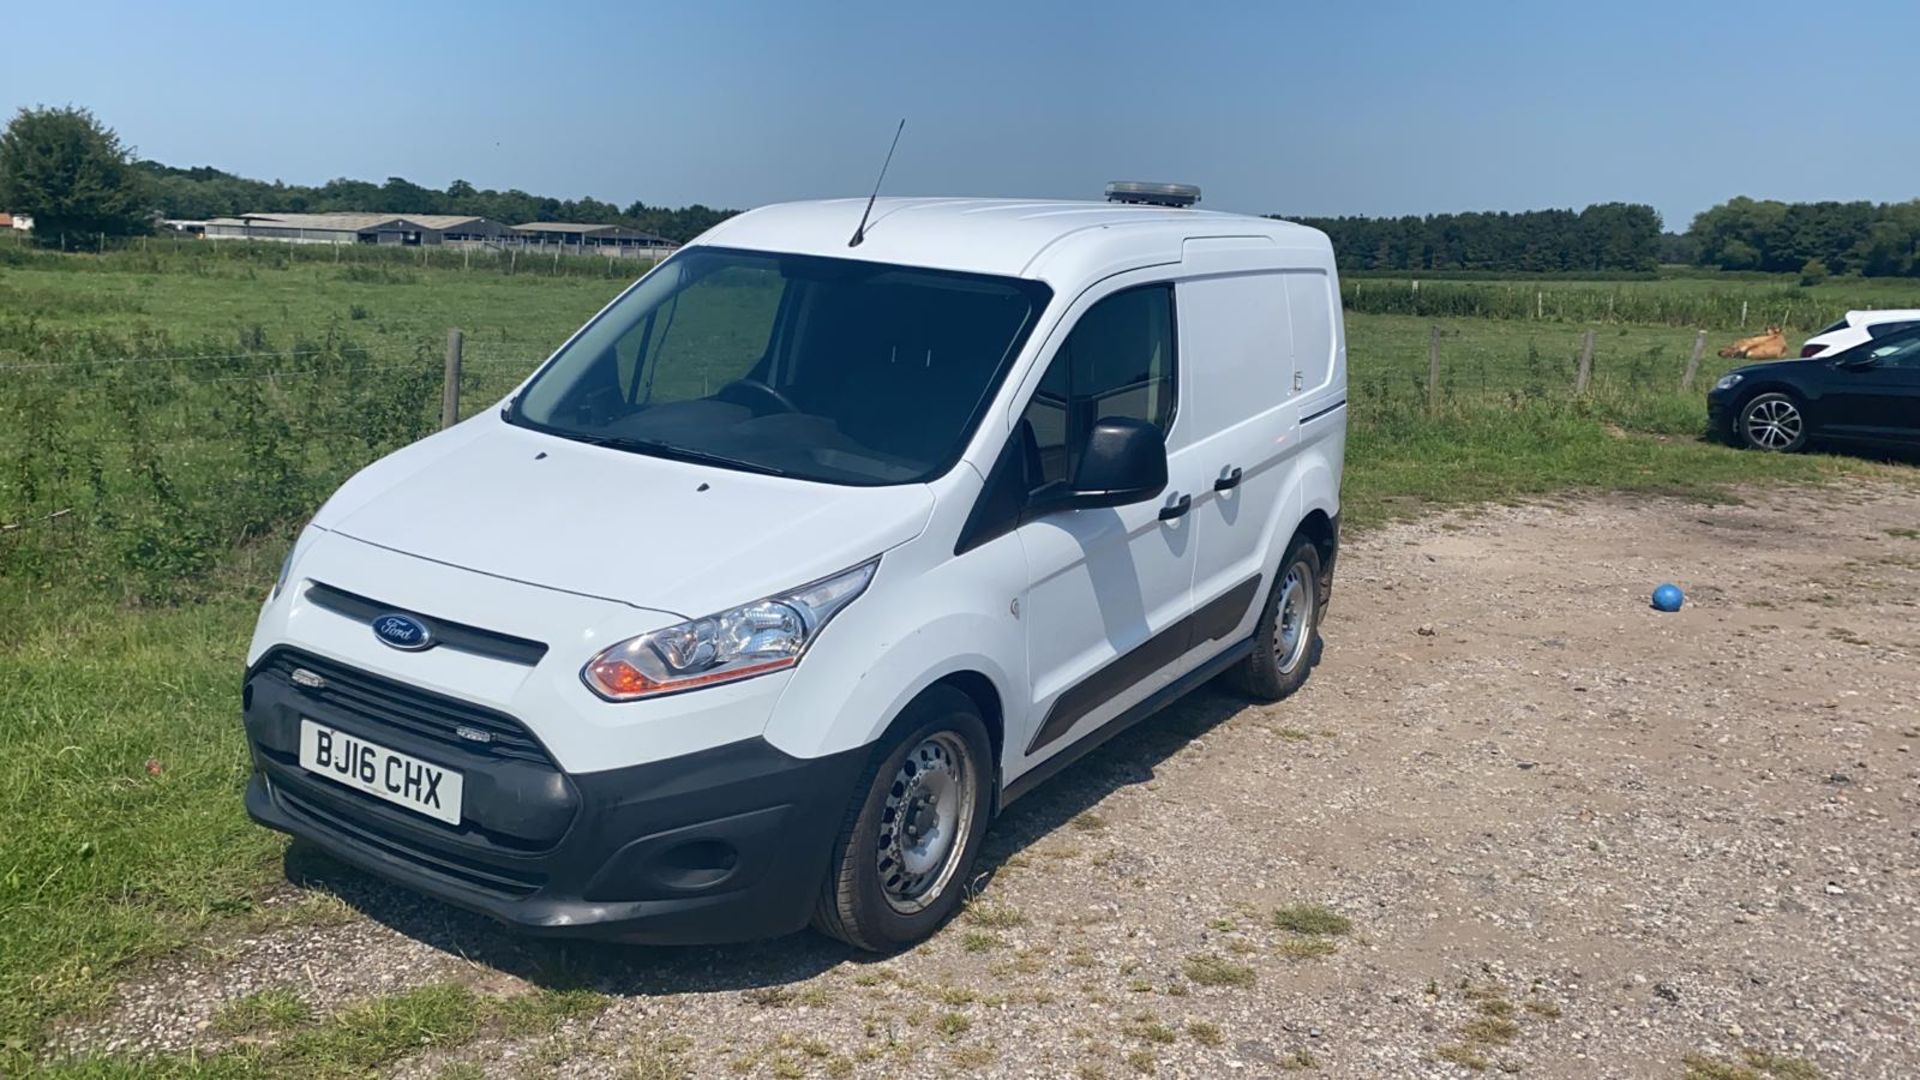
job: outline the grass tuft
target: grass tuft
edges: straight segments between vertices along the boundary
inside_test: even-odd
[[[970,1030],[973,1022],[964,1014],[956,1012],[948,1012],[940,1016],[936,1021],[935,1028],[938,1033],[947,1038],[956,1038]]]
[[[1238,964],[1214,954],[1198,954],[1187,958],[1183,966],[1183,972],[1190,981],[1201,986],[1246,988],[1254,985],[1257,977],[1255,971],[1250,967]]]
[[[1348,934],[1352,928],[1351,920],[1327,907],[1316,904],[1298,904],[1281,907],[1273,912],[1272,921],[1275,928],[1299,934],[1332,936]]]
[[[274,987],[231,1000],[222,1006],[213,1017],[213,1028],[224,1034],[238,1036],[280,1031],[308,1023],[313,1019],[313,1010],[297,992],[287,987]]]

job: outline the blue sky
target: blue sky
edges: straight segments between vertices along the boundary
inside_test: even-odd
[[[333,3],[298,7],[206,0],[197,4],[22,4],[11,7],[0,65],[0,107],[72,103],[90,107],[145,156],[295,182],[399,176],[436,188],[452,180],[608,201],[743,206],[783,199],[865,193],[898,118],[909,120],[887,189],[892,193],[1096,196],[1109,178],[1176,179],[1202,183],[1208,208],[1298,214],[1386,214],[1573,206],[1614,199],[1652,203],[1674,229],[1725,197],[1904,199],[1919,195],[1920,4],[1699,0],[1603,3],[1136,3],[723,3]]]

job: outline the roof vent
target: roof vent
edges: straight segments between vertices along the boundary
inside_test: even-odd
[[[1190,207],[1200,200],[1201,192],[1198,186],[1189,184],[1128,181],[1113,181],[1106,185],[1105,193],[1107,201],[1116,203],[1146,205],[1180,208]]]

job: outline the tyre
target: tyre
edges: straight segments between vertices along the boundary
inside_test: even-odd
[[[814,928],[863,950],[888,953],[916,943],[931,934],[957,909],[988,821],[993,771],[989,735],[973,699],[951,687],[935,687],[912,701],[860,780],[833,847],[831,868],[814,907]]]
[[[1734,424],[1734,434],[1740,445],[1750,449],[1774,452],[1794,452],[1804,448],[1808,440],[1807,419],[1802,403],[1792,395],[1780,392],[1769,392],[1755,395],[1741,407]]]
[[[1235,669],[1237,682],[1243,691],[1259,701],[1273,702],[1289,696],[1304,683],[1320,652],[1319,628],[1325,606],[1321,559],[1317,548],[1306,537],[1297,537],[1288,553],[1256,627],[1253,652]]]

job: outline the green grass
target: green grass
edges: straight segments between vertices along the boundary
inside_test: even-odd
[[[1811,1063],[1802,1058],[1779,1055],[1746,1047],[1740,1052],[1738,1061],[1698,1054],[1688,1054],[1683,1059],[1682,1080],[1819,1080],[1824,1074]]]
[[[1327,907],[1316,904],[1294,904],[1276,909],[1272,917],[1272,924],[1278,929],[1305,935],[1343,935],[1349,933],[1352,928],[1351,920]]]
[[[127,612],[104,602],[72,607],[54,594],[14,612],[32,627],[0,652],[0,818],[7,826],[0,844],[0,1044],[18,1053],[31,1047],[49,1017],[97,1003],[125,965],[168,950],[223,920],[246,915],[276,876],[281,840],[247,821],[238,798],[249,768],[239,728],[237,684],[254,607],[241,596],[179,608]]]
[[[1258,977],[1252,968],[1238,964],[1214,954],[1198,954],[1187,958],[1183,965],[1183,972],[1189,980],[1201,986],[1242,988],[1251,987]]]
[[[1405,273],[1344,276],[1342,297],[1355,313],[1484,318],[1547,325],[1554,324],[1627,323],[1705,329],[1728,336],[1744,328],[1751,334],[1772,323],[1804,335],[1831,322],[1850,309],[1920,307],[1920,280],[1895,278],[1839,278],[1814,286],[1799,286],[1795,275],[1695,273],[1636,280],[1582,281],[1562,278],[1478,277]]]
[[[54,493],[101,491],[54,534],[0,530],[0,881],[0,1073],[30,1060],[55,1017],[97,1005],[134,964],[231,927],[342,917],[336,905],[260,905],[280,881],[281,840],[247,822],[239,799],[248,766],[238,721],[237,679],[254,613],[292,527],[346,473],[404,438],[436,410],[438,347],[449,324],[468,328],[487,392],[504,389],[624,284],[568,265],[558,277],[414,266],[391,260],[343,266],[263,252],[237,257],[194,252],[0,261],[0,363],[77,363],[52,382],[0,371],[0,526],[28,511],[66,506]],[[1911,470],[1831,456],[1768,457],[1701,442],[1701,395],[1674,390],[1692,332],[1665,326],[1600,328],[1594,395],[1576,402],[1569,388],[1579,326],[1486,319],[1442,319],[1443,405],[1427,416],[1422,385],[1430,319],[1390,314],[1348,318],[1353,391],[1344,493],[1346,523],[1356,529],[1446,506],[1589,489],[1724,498],[1729,487],[1912,476]],[[96,363],[136,349],[215,350],[332,341],[305,378],[260,384],[257,401],[216,381],[222,361],[178,361],[163,372]],[[282,1041],[346,1040],[330,1020],[292,1023],[289,1003],[237,1005],[224,1023],[272,1027]],[[378,1019],[411,1039],[437,1038],[436,998],[422,998]],[[541,1028],[593,1000],[509,1005],[487,1022]],[[1189,960],[1187,977],[1205,986],[1247,986],[1255,972],[1218,956]],[[1019,913],[988,906],[969,911],[977,948],[990,932],[1020,924]],[[137,1073],[98,1063],[75,1075],[196,1075],[174,1058]],[[14,407],[52,404],[57,422],[34,429]],[[366,415],[378,407],[397,410],[378,437],[368,437]],[[319,1050],[287,1050],[274,1067],[292,1069]],[[367,1061],[386,1050],[339,1048],[339,1060]],[[127,415],[151,430],[147,451],[128,432]],[[359,364],[416,364],[395,377]],[[90,440],[106,447],[97,461],[73,448]],[[1088,813],[1073,828],[1096,832],[1106,823]]]
[[[312,1009],[296,991],[286,987],[275,987],[232,1000],[218,1010],[213,1020],[214,1029],[228,1035],[252,1035],[282,1030],[308,1023],[313,1019]]]
[[[495,1004],[458,985],[432,985],[354,1004],[324,1021],[296,1028],[278,1038],[211,1054],[168,1054],[146,1059],[84,1059],[52,1067],[47,1074],[60,1080],[222,1080],[265,1076],[317,1080],[367,1077],[408,1056],[437,1047],[456,1046],[472,1039],[496,1019]]]

